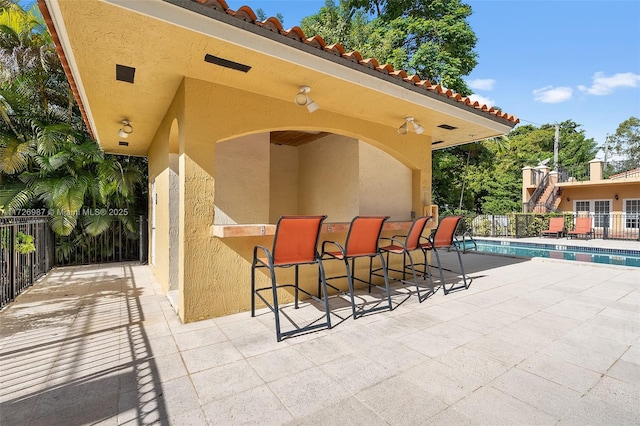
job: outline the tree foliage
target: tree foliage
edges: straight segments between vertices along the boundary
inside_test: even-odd
[[[116,217],[132,235],[136,232],[135,193],[140,192],[145,175],[146,160],[105,155],[87,132],[51,39],[36,8],[26,12],[16,4],[2,2],[0,12],[0,132],[0,208],[9,213],[28,208],[40,208],[51,213],[50,225],[59,235],[68,235],[75,230],[93,235],[103,232],[113,218],[107,214],[100,217],[80,214],[83,208],[126,211],[131,214]]]
[[[264,21],[268,18],[265,12],[262,8],[258,8],[255,12],[257,17],[260,21]],[[277,13],[275,17],[280,21],[280,23],[284,25],[284,17],[281,13]]]
[[[622,122],[618,127],[615,134],[607,138],[608,147],[612,153],[619,156],[622,162],[621,168],[629,170],[640,166],[640,119],[633,116]]]
[[[477,53],[473,50],[478,40],[466,19],[472,14],[471,7],[458,0],[390,0],[386,1],[372,0],[341,0],[338,5],[333,0],[328,0],[318,13],[303,19],[301,25],[306,34],[316,34],[322,36],[328,43],[341,43],[349,50],[358,50],[363,56],[376,58],[380,63],[389,63],[397,69],[404,69],[432,82],[454,90],[465,96],[471,93],[463,78],[470,73],[477,64]]]
[[[460,209],[460,200],[463,179],[466,179],[461,210],[490,214],[504,214],[515,211],[521,211],[522,168],[526,166],[535,166],[540,162],[547,159],[553,159],[555,132],[555,124],[546,124],[538,127],[528,124],[513,129],[505,139],[495,139],[433,152],[433,199],[435,203],[444,207],[446,211],[452,212]],[[574,172],[588,168],[588,164],[595,156],[597,149],[595,141],[586,137],[581,127],[570,119],[560,123],[559,148],[559,165]],[[470,160],[467,168],[466,159]]]
[[[332,0],[326,0],[325,5],[315,14],[303,19],[301,25],[306,34],[320,34],[327,43],[340,43],[348,50],[358,50],[364,57],[373,57],[382,63],[390,63],[395,68],[415,72],[423,78],[439,83],[464,95],[469,95],[470,91],[463,79],[477,65],[476,37],[467,21],[473,10],[459,0],[342,0],[337,3]],[[432,183],[434,203],[444,207],[445,211],[468,211],[499,214],[521,210],[522,168],[553,157],[555,130],[555,123],[540,126],[524,125],[515,129],[506,137],[435,151],[433,155]],[[560,124],[560,138],[559,161],[562,167],[573,170],[588,167],[588,162],[595,157],[596,142],[587,138],[577,123],[567,120]]]

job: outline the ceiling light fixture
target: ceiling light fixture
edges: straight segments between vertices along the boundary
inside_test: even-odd
[[[133,134],[133,128],[130,120],[126,119],[122,120],[122,126],[118,132],[118,136],[121,138],[127,138],[132,132]]]
[[[309,113],[311,113],[319,109],[318,104],[310,98],[308,94],[311,90],[309,86],[299,86],[299,92],[295,95],[294,100],[295,103],[300,106],[306,106]]]
[[[404,122],[398,129],[398,133],[402,135],[406,135],[408,132],[408,123],[411,123],[414,130],[416,134],[421,134],[424,132],[424,128],[419,123],[415,121],[414,117],[405,117],[405,121]]]
[[[398,129],[398,133],[401,135],[406,135],[408,132],[408,123],[406,120]]]

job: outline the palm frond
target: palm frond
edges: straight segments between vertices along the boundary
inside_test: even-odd
[[[79,186],[71,188],[68,192],[63,204],[64,208],[71,212],[76,212],[81,209],[84,203],[85,195],[86,191],[86,187],[79,185]]]
[[[35,140],[38,154],[45,156],[49,156],[53,155],[59,151],[61,146],[67,140],[69,132],[71,131],[70,126],[65,123],[60,123],[47,125],[39,121],[34,121],[34,126]]]
[[[89,161],[96,162],[101,161],[104,156],[103,152],[100,148],[93,140],[88,140],[80,144],[75,144],[70,147],[71,151],[76,155],[80,156]]]
[[[108,230],[111,225],[113,221],[113,217],[108,215],[96,214],[86,215],[81,216],[81,224],[84,230],[87,234],[92,236],[96,236]]]
[[[12,137],[8,135],[0,135],[0,172],[7,174],[13,174],[18,173],[26,169],[29,163],[29,160],[33,152],[33,150],[29,142],[24,142]]]
[[[57,214],[50,217],[49,224],[53,231],[58,235],[67,236],[71,234],[77,224],[77,215],[63,214]]]
[[[23,185],[17,184],[12,184],[10,185],[5,185],[0,191],[0,206],[5,210],[16,210],[24,208],[28,206],[36,199],[36,195],[28,188]]]
[[[117,217],[124,226],[125,233],[128,239],[138,239],[139,235],[139,226],[137,220],[138,216],[133,212],[129,210],[129,214],[123,215]]]

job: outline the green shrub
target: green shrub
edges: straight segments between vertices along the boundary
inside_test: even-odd
[[[34,240],[33,236],[26,234],[22,232],[18,232],[16,236],[15,249],[18,253],[23,254],[28,254],[34,252],[36,249],[34,244]]]

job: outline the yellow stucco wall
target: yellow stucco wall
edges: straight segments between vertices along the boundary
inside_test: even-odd
[[[392,220],[411,220],[411,170],[388,154],[368,144],[345,136],[333,134],[298,147],[270,144],[269,133],[260,133],[216,143],[216,186],[215,225],[234,224],[276,223],[279,216],[287,214],[326,214],[328,222],[349,222],[355,215],[390,215]]]
[[[211,145],[215,151],[216,183],[215,224],[267,223],[269,220],[270,154],[268,133],[261,133],[241,137]]]
[[[623,201],[626,199],[636,199],[640,198],[640,182],[614,183],[615,182],[605,183],[600,183],[605,181],[601,181],[597,184],[590,184],[588,181],[583,184],[567,185],[563,186],[562,200],[559,206],[559,210],[567,212],[574,212],[575,201],[609,200],[611,207],[611,213],[623,213]],[[618,195],[618,200],[614,199],[616,194]]]
[[[300,147],[300,188],[304,190],[299,192],[299,214],[327,214],[327,222],[349,222],[358,212],[359,201],[358,180],[358,163],[359,159],[358,140],[334,134]]]
[[[156,138],[150,147],[148,155],[149,193],[149,204],[148,208],[149,216],[149,265],[162,288],[166,292],[169,287],[169,145],[164,138]],[[156,202],[155,209],[155,233],[152,233],[154,202]],[[152,188],[155,180],[155,195]],[[155,243],[155,250],[150,246]],[[152,241],[152,236],[155,236],[155,241]],[[155,255],[151,256],[154,250]]]
[[[420,213],[424,204],[430,204],[431,182],[430,140],[412,133],[402,137],[392,128],[319,110],[312,114],[290,102],[284,102],[230,88],[187,78],[182,84],[155,137],[149,152],[150,176],[161,177],[166,172],[168,151],[161,146],[168,143],[172,123],[177,119],[179,124],[179,177],[180,181],[179,226],[180,243],[179,252],[179,315],[186,322],[247,310],[250,305],[250,264],[253,247],[257,244],[272,246],[272,237],[217,238],[212,236],[210,228],[214,221],[214,210],[216,191],[216,144],[243,136],[279,130],[318,130],[334,133],[325,147],[312,143],[299,148],[298,163],[301,187],[307,188],[307,180],[311,190],[324,191],[329,196],[328,186],[323,179],[311,178],[313,170],[328,179],[339,174],[331,165],[333,160],[331,146],[337,147],[342,135],[353,139],[353,143],[347,143],[343,150],[353,150],[353,159],[361,154],[359,139],[393,156],[397,162],[407,168],[412,183],[411,198],[411,209]],[[354,205],[342,205],[335,213],[334,221],[347,221],[360,211],[361,189],[358,183],[360,167],[348,171],[344,187],[348,194],[354,193]],[[168,231],[168,218],[163,217],[157,220],[157,264],[155,272],[161,282],[164,275],[159,268],[163,233]],[[316,196],[311,202],[306,200],[304,192],[297,194],[301,214],[327,211],[327,203],[318,204]],[[315,268],[303,270],[304,287],[311,290],[316,288]],[[321,168],[314,161],[319,150],[327,160]],[[168,194],[168,184],[156,187],[160,196]],[[267,276],[259,273],[258,285],[268,286]],[[273,218],[276,209],[269,206],[268,219]],[[284,301],[291,300],[290,295],[282,293]],[[279,162],[290,156],[290,152],[280,157]],[[372,153],[364,147],[365,157]]]
[[[391,221],[411,220],[412,200],[412,172],[398,161],[373,146],[359,142],[359,205],[358,209],[360,214],[375,215],[389,215]],[[416,216],[420,215],[422,211],[417,211]]]
[[[270,184],[269,203],[269,223],[276,223],[279,217],[286,214],[294,214],[298,212],[299,197],[298,193],[299,189],[298,181],[299,171],[299,148],[292,146],[270,144],[270,176],[269,180]]]

